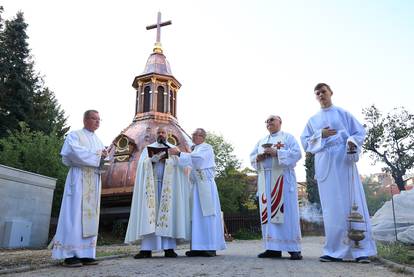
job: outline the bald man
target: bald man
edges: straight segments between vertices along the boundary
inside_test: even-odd
[[[258,258],[282,258],[282,251],[289,252],[291,260],[301,260],[301,234],[300,230],[296,178],[294,168],[301,157],[301,151],[299,145],[293,136],[281,130],[282,121],[279,115],[271,115],[265,121],[266,127],[269,133],[257,143],[250,156],[252,166],[257,169],[258,177],[258,192],[260,211],[260,215],[265,252],[259,254]]]

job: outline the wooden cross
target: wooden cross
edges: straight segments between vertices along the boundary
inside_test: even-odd
[[[282,149],[280,148],[284,147],[284,144],[281,143],[281,141],[278,141],[274,146],[278,149]]]
[[[160,43],[161,29],[161,27],[173,24],[171,20],[167,21],[161,23],[161,12],[158,12],[157,23],[149,26],[146,26],[146,30],[157,29],[156,43]]]

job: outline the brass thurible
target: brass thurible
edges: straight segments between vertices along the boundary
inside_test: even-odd
[[[365,238],[364,234],[365,230],[355,229],[352,227],[353,223],[364,223],[363,217],[358,211],[358,207],[354,202],[351,209],[353,209],[352,210],[348,217],[349,226],[348,237],[350,240],[354,241],[354,248],[361,248],[359,242]]]

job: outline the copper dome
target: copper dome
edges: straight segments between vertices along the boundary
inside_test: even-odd
[[[182,151],[189,151],[191,142],[189,135],[181,128],[176,120],[170,115],[166,115],[162,113],[152,112],[139,118],[139,120],[133,122],[118,135],[113,142],[110,149],[110,155],[114,158],[109,169],[102,175],[102,196],[129,195],[132,193],[135,182],[137,163],[144,147],[156,141],[156,131],[157,127],[164,127],[168,134],[168,141],[176,145]]]
[[[164,54],[160,53],[152,53],[149,57],[146,64],[144,71],[142,75],[153,73],[172,76],[173,75],[171,70],[170,65]]]

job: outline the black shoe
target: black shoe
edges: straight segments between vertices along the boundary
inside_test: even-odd
[[[371,262],[369,258],[367,256],[364,256],[356,258],[356,262],[361,263],[365,263],[367,264]]]
[[[163,251],[165,252],[164,256],[170,258],[176,258],[178,256],[177,253],[175,253],[173,249],[168,249]]]
[[[76,257],[71,257],[73,258],[66,258],[62,264],[62,266],[67,267],[81,267],[82,265],[82,264],[81,260]]]
[[[339,258],[336,258],[326,255],[322,256],[319,259],[320,262],[342,262],[343,260]]]
[[[134,259],[151,258],[152,258],[152,252],[150,251],[141,250],[139,253],[134,256]]]
[[[191,251],[186,251],[185,254],[187,257],[195,257],[200,256],[200,251],[196,250],[189,250]]]
[[[209,250],[205,251],[197,251],[200,253],[197,255],[204,257],[215,257],[216,255],[216,251],[212,250],[211,251]]]
[[[81,263],[84,265],[97,265],[98,263],[99,262],[95,259],[91,258],[80,258]]]
[[[208,257],[215,257],[216,255],[216,251],[214,250],[210,250],[206,252],[209,254],[207,255],[211,255]]]
[[[296,251],[298,252],[288,252],[290,255],[290,260],[302,260],[303,256],[302,256],[300,251]]]
[[[281,251],[267,250],[265,252],[258,254],[258,258],[281,258],[282,256],[282,255]]]

